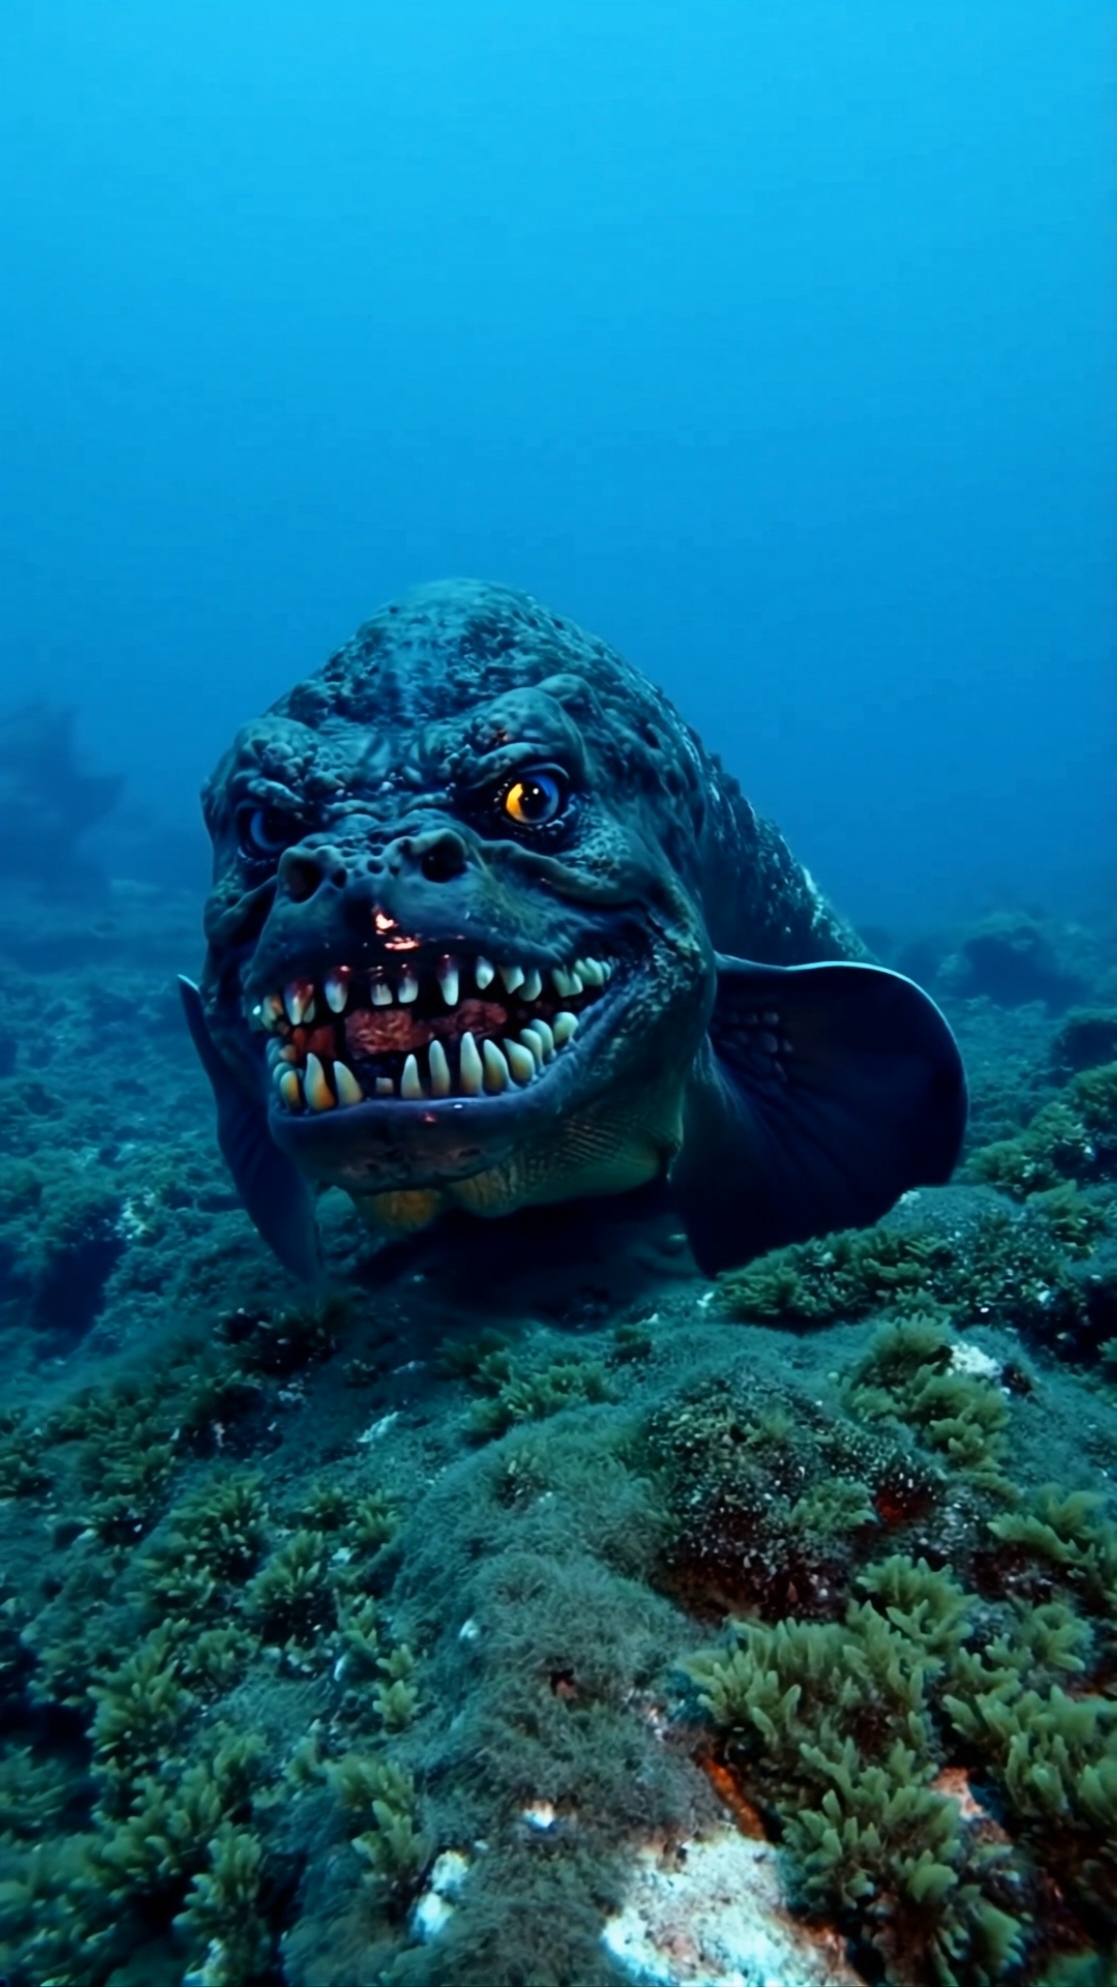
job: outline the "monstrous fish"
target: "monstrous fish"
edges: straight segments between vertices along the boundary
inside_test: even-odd
[[[220,1145],[248,1214],[283,1262],[306,1279],[320,1272],[314,1190],[339,1184],[384,1232],[414,1231],[453,1207],[492,1218],[526,1207],[622,1193],[665,1177],[700,1267],[711,1273],[792,1239],[877,1219],[906,1188],[947,1180],[963,1137],[967,1098],[960,1056],[943,1015],[911,981],[873,965],[788,850],[659,692],[607,646],[523,594],[477,582],[428,585],[382,610],[321,668],[240,732],[203,792],[215,860],[202,985],[181,983],[188,1023],[216,1096]]]

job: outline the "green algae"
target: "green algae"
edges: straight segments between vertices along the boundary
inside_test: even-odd
[[[1011,1139],[998,1141],[975,1152],[966,1164],[966,1177],[1022,1198],[1071,1180],[1082,1185],[1117,1178],[1117,1061],[1098,1067],[1088,1068],[1075,1075],[1057,1097],[1043,1107],[1024,1130]]]

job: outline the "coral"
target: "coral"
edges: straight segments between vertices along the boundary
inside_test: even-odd
[[[272,1642],[297,1649],[333,1625],[335,1612],[332,1587],[328,1576],[329,1550],[324,1533],[300,1527],[271,1555],[249,1585],[246,1598],[249,1615]]]
[[[867,1420],[889,1415],[917,1430],[924,1441],[986,1490],[1010,1492],[999,1466],[1009,1417],[1005,1398],[988,1373],[973,1373],[957,1363],[952,1336],[936,1317],[915,1314],[880,1327],[851,1377],[847,1394],[854,1412]]]
[[[258,1473],[216,1471],[204,1484],[171,1510],[163,1530],[146,1561],[149,1593],[159,1607],[195,1615],[227,1606],[230,1586],[239,1587],[255,1569],[265,1549],[267,1511]]]
[[[775,1812],[803,1908],[837,1921],[884,1958],[889,1981],[960,1983],[998,1980],[1022,1957],[1025,1922],[996,1900],[1004,1849],[992,1849],[963,1824],[957,1802],[933,1786],[942,1755],[928,1683],[945,1670],[966,1632],[962,1591],[926,1565],[895,1557],[867,1570],[863,1585],[887,1606],[851,1602],[841,1623],[737,1624],[730,1652],[693,1659],[689,1668],[703,1706],[725,1736],[726,1759]]]
[[[430,1846],[418,1827],[416,1793],[410,1774],[380,1756],[349,1754],[327,1767],[327,1780],[335,1796],[353,1846],[366,1865],[366,1876],[378,1892],[410,1895],[430,1857]]]
[[[921,1301],[951,1281],[956,1272],[949,1245],[940,1236],[899,1231],[882,1225],[870,1229],[841,1231],[821,1239],[773,1251],[742,1270],[725,1275],[720,1283],[720,1303],[726,1315],[734,1319],[789,1321],[804,1324],[826,1324],[838,1318],[857,1318],[889,1305]]]
[[[1117,1062],[1086,1069],[1073,1077],[1056,1098],[1042,1108],[1022,1133],[979,1149],[968,1161],[964,1175],[1022,1199],[1065,1182],[1089,1183],[1117,1178]]]
[[[184,1977],[184,1987],[249,1987],[269,1970],[274,1951],[274,1933],[261,1904],[265,1878],[263,1846],[254,1831],[222,1820],[210,1842],[207,1868],[194,1874],[186,1902],[174,1921],[175,1928],[199,1962]]]
[[[469,1375],[471,1385],[487,1397],[477,1403],[469,1420],[469,1433],[477,1440],[492,1439],[519,1422],[542,1419],[570,1406],[607,1403],[616,1397],[603,1367],[597,1362],[579,1358],[564,1358],[536,1371],[526,1369],[502,1348],[486,1352]]]

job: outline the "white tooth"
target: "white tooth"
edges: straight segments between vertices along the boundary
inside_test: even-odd
[[[315,1008],[312,983],[306,982],[291,982],[284,991],[284,1003],[288,1017],[292,1025],[297,1026],[305,1019],[313,1019]]]
[[[524,1032],[529,1033],[539,1038],[545,1060],[549,1060],[553,1057],[555,1050],[555,1037],[550,1024],[541,1017],[535,1017]]]
[[[495,968],[484,956],[478,956],[475,963],[474,974],[475,982],[478,990],[483,991],[491,984],[495,976]]]
[[[434,1038],[429,1047],[429,1061],[432,1095],[436,1097],[445,1097],[450,1095],[452,1086],[450,1066],[441,1042]]]
[[[606,982],[612,977],[616,963],[611,959],[606,959],[600,962],[603,970]]]
[[[371,999],[374,1006],[385,1006],[393,1004],[393,997],[391,988],[386,979],[374,979],[371,983]]]
[[[530,1083],[534,1076],[536,1066],[534,1056],[528,1048],[512,1040],[505,1040],[503,1044],[503,1053],[515,1082],[522,1086]]]
[[[521,1031],[519,1040],[529,1050],[537,1068],[542,1067],[545,1060],[545,1051],[542,1036],[535,1032],[534,1028],[528,1027]]]
[[[521,992],[523,999],[527,1002],[532,1002],[538,999],[542,991],[542,977],[537,968],[533,967],[526,972]]]
[[[445,1005],[449,1008],[456,1006],[459,996],[459,975],[457,966],[452,959],[447,958],[440,962],[436,972]]]
[[[561,1048],[572,1038],[579,1026],[579,1020],[577,1016],[567,1011],[561,1011],[555,1015],[553,1025],[553,1033],[556,1047]]]
[[[268,1041],[265,1052],[268,1069],[274,1069],[281,1061],[283,1054],[283,1044],[274,1038]]]
[[[583,983],[576,970],[554,967],[550,973],[557,992],[561,998],[571,998],[583,991]]]
[[[482,1042],[482,1053],[485,1089],[493,1095],[507,1088],[510,1078],[508,1065],[499,1047],[490,1038]]]
[[[498,970],[508,992],[513,993],[524,984],[525,974],[522,968],[516,963],[499,965]]]
[[[417,1060],[413,1053],[409,1053],[406,1058],[400,1083],[400,1097],[409,1101],[416,1101],[423,1098],[424,1093],[419,1074]]]
[[[393,1079],[388,1076],[378,1076],[375,1080],[375,1095],[385,1097],[395,1095],[395,1085]]]
[[[303,1109],[303,1098],[302,1085],[297,1072],[289,1067],[285,1067],[278,1081],[279,1092],[283,1102],[289,1110],[295,1111]]]
[[[307,1101],[312,1110],[320,1112],[334,1107],[335,1100],[327,1082],[322,1063],[314,1053],[307,1053],[304,1082]]]
[[[398,998],[400,1002],[406,1004],[414,1002],[418,998],[419,988],[419,982],[409,967],[405,967],[401,972],[398,985]]]
[[[333,1072],[339,1105],[347,1107],[356,1105],[364,1101],[364,1093],[361,1086],[352,1072],[344,1062],[335,1059],[333,1066]]]
[[[588,958],[575,961],[575,972],[581,977],[585,984],[595,987],[604,986],[607,975],[603,964],[596,959]]]
[[[339,1014],[344,1011],[348,1000],[348,980],[341,973],[328,975],[324,982],[325,997],[332,1012]]]
[[[259,1014],[260,1024],[267,1032],[273,1032],[279,1025],[284,1015],[284,1002],[279,994],[273,993],[266,996],[253,1012]]]
[[[483,1064],[472,1033],[466,1030],[461,1039],[460,1050],[460,1087],[465,1095],[477,1097],[481,1095],[483,1079]]]

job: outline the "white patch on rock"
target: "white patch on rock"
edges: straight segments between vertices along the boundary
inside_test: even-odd
[[[366,1446],[383,1439],[399,1418],[399,1410],[388,1413],[370,1425],[368,1429],[358,1437],[359,1445]]]
[[[411,1931],[425,1943],[438,1936],[453,1914],[455,1900],[461,1891],[470,1869],[469,1859],[460,1851],[448,1850],[439,1855],[431,1869],[427,1887],[415,1904],[410,1915]]]
[[[729,1828],[669,1852],[652,1844],[637,1853],[622,1908],[603,1928],[603,1942],[637,1987],[864,1987],[843,1957],[842,1941],[836,1932],[811,1930],[793,1918],[782,1886],[778,1859],[772,1847]]]
[[[950,1364],[952,1371],[995,1381],[1000,1379],[1001,1368],[996,1359],[979,1347],[969,1342],[960,1341],[952,1348]]]

